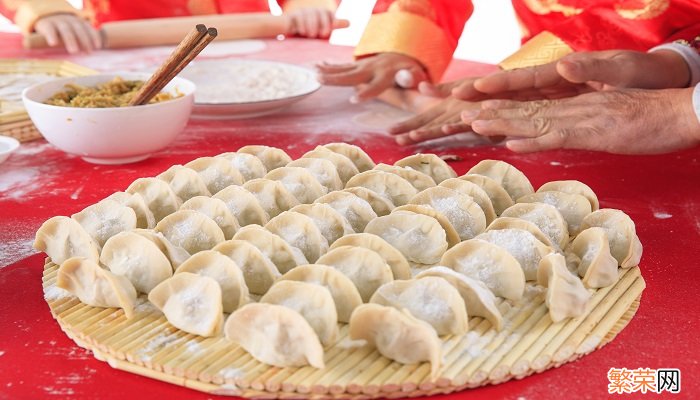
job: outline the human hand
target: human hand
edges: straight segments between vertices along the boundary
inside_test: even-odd
[[[428,140],[463,132],[469,131],[469,125],[462,122],[460,116],[462,112],[470,110],[480,110],[479,103],[468,102],[457,99],[453,97],[447,97],[428,110],[389,128],[389,134],[396,135],[395,140],[400,145],[408,145]]]
[[[69,53],[74,54],[83,51],[89,52],[101,48],[102,44],[98,31],[93,28],[87,20],[72,14],[54,14],[40,18],[35,24],[34,28],[36,32],[43,35],[51,47],[55,47],[62,43],[65,48]]]
[[[688,89],[638,90],[628,89],[622,90],[593,92],[566,99],[521,102],[510,100],[491,100],[482,102],[481,109],[462,112],[462,122],[471,125],[472,131],[485,136],[507,136],[511,138],[505,145],[514,152],[530,152],[562,148],[593,150],[622,154],[651,154],[668,152],[700,144],[700,127],[692,105],[692,88]]]
[[[315,7],[305,7],[294,11],[288,14],[291,18],[292,24],[292,33],[302,37],[327,39],[331,35],[335,18],[334,12],[328,9]]]

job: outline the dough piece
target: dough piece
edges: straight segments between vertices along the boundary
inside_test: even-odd
[[[390,266],[392,273],[394,279],[411,279],[411,271],[410,266],[403,254],[379,236],[368,233],[357,233],[344,236],[336,241],[330,248],[330,250],[343,246],[362,247],[373,251],[383,258],[386,263]]]
[[[428,216],[438,221],[441,226],[445,231],[448,244],[448,249],[461,242],[461,238],[452,224],[442,213],[427,205],[408,204],[406,205],[395,208],[396,211],[407,211]]]
[[[326,347],[334,344],[338,337],[338,317],[333,298],[329,290],[323,286],[299,281],[285,280],[277,283],[260,299],[260,303],[276,304],[287,307],[301,314],[317,334],[322,345]]]
[[[300,158],[287,164],[287,167],[300,167],[305,169],[313,175],[322,186],[326,189],[325,193],[342,189],[344,185],[333,163],[327,160],[318,158]]]
[[[224,327],[225,338],[238,344],[260,362],[279,367],[299,367],[310,365],[316,368],[324,368],[323,348],[318,337],[313,329],[301,314],[287,307],[273,304],[259,303],[251,303],[231,314]]]
[[[486,221],[486,225],[488,225],[497,217],[491,200],[486,192],[479,186],[475,183],[458,178],[450,178],[440,183],[440,186],[455,190],[469,196],[477,203],[484,213]]]
[[[328,192],[326,188],[319,182],[314,175],[305,168],[288,166],[290,167],[282,167],[272,171],[265,175],[265,179],[280,182],[294,197],[298,201],[297,203],[307,204],[311,203]]]
[[[148,294],[156,285],[172,276],[173,270],[171,262],[155,243],[135,232],[121,232],[107,240],[100,255],[100,262],[115,274],[126,277],[138,292]]]
[[[374,168],[375,163],[367,153],[359,147],[351,144],[343,143],[330,143],[322,146],[336,153],[343,155],[352,161],[360,173]]]
[[[465,303],[457,289],[442,277],[429,276],[422,279],[401,280],[393,281],[381,286],[370,299],[370,303],[374,303],[393,307],[400,310],[407,309],[413,316],[430,324],[439,335],[462,335],[468,331],[468,318]]]
[[[155,218],[153,214],[146,204],[142,196],[137,193],[132,194],[125,192],[116,192],[106,198],[107,199],[115,201],[132,209],[136,215],[137,221],[136,226],[137,228],[150,229],[154,228],[156,223]]]
[[[368,302],[371,297],[378,288],[382,285],[393,280],[391,268],[387,265],[383,258],[373,251],[360,247],[340,246],[325,254],[318,260],[318,264],[331,266],[339,270],[351,280],[357,288],[363,301]]]
[[[231,185],[241,185],[246,181],[241,172],[235,168],[223,158],[211,157],[200,157],[184,165],[197,172],[202,180],[206,185],[210,193],[214,194]]]
[[[438,277],[444,279],[458,291],[464,302],[469,317],[482,317],[490,322],[498,332],[502,329],[503,323],[502,316],[497,306],[495,296],[487,286],[482,282],[443,266],[436,266],[423,271],[416,276],[416,279],[422,279],[426,277]]]
[[[223,324],[222,294],[219,282],[207,276],[195,274],[188,272],[181,272],[162,282],[149,293],[148,300],[161,310],[170,324],[179,329],[186,332],[206,337],[210,337],[218,335]]]
[[[361,296],[354,283],[340,271],[332,267],[319,264],[307,264],[295,268],[289,271],[278,280],[282,281],[287,280],[305,282],[320,285],[329,290],[334,302],[337,314],[338,322],[348,323],[354,309],[363,303]]]
[[[263,225],[270,219],[269,215],[261,205],[256,197],[245,188],[238,186],[230,186],[213,195],[213,198],[222,200],[232,214],[237,220],[240,226],[244,226],[252,224]]]
[[[235,233],[240,227],[236,219],[222,200],[215,198],[203,196],[196,196],[186,201],[180,208],[180,210],[190,210],[197,211],[211,218],[221,229],[224,234],[225,239],[231,239]]]
[[[211,250],[205,250],[194,255],[182,264],[175,272],[176,275],[186,272],[208,277],[214,279],[219,285],[221,289],[221,294],[223,311],[227,313],[231,313],[248,302],[249,292],[245,282],[243,274],[240,267],[230,258],[217,251]]]
[[[524,294],[525,282],[525,276],[519,262],[506,250],[494,244],[477,239],[473,239],[462,242],[445,253],[439,263],[466,276],[481,282],[496,295],[514,301],[520,300]]]
[[[168,215],[178,210],[181,204],[181,199],[177,196],[166,182],[157,178],[138,178],[127,188],[126,192],[132,194],[136,193],[141,195],[149,209],[153,213],[156,223]]]
[[[486,176],[480,175],[462,175],[458,179],[473,183],[480,187],[488,196],[492,203],[496,215],[500,215],[503,211],[515,203],[508,193],[501,184]]]
[[[298,265],[309,264],[301,250],[293,246],[277,235],[257,225],[251,225],[245,227],[238,231],[234,237],[237,240],[244,240],[250,243],[259,249],[266,257],[272,261],[280,273],[285,273]]]
[[[180,199],[184,201],[196,196],[212,196],[205,183],[196,171],[181,165],[174,165],[156,177],[166,182]]]
[[[191,254],[204,250],[208,250],[225,240],[225,236],[215,221],[203,214],[197,211],[187,210],[180,210],[166,217],[156,225],[155,231],[160,232],[174,245],[181,247]]]
[[[486,176],[501,184],[508,193],[513,201],[523,196],[534,193],[534,188],[526,176],[519,170],[510,164],[499,160],[482,160],[468,171],[468,175],[476,174]]]
[[[524,196],[518,199],[518,203],[542,203],[551,205],[557,209],[567,223],[568,233],[571,236],[576,236],[580,231],[580,225],[584,217],[592,212],[591,204],[587,198],[582,195],[555,191],[544,191]]]
[[[469,196],[455,190],[440,186],[436,186],[425,190],[419,193],[410,200],[410,204],[425,205],[433,208],[447,218],[456,230],[461,240],[468,240],[483,232],[486,227],[486,221],[484,212],[474,200]]]
[[[422,154],[418,153],[404,158],[394,163],[395,166],[404,168],[409,167],[413,169],[424,173],[432,178],[436,184],[440,184],[444,180],[457,177],[457,175],[453,169],[443,160],[438,156],[434,154]]]
[[[147,239],[156,245],[164,255],[168,258],[173,270],[177,269],[180,265],[190,257],[190,255],[184,248],[172,244],[162,233],[149,229],[136,229],[131,231]]]
[[[610,253],[609,241],[605,229],[598,227],[591,227],[581,232],[572,242],[568,250],[579,260],[577,268],[577,272],[582,279],[583,284],[588,288],[600,288],[609,286],[617,282],[618,278],[618,262]]]
[[[212,249],[228,257],[238,265],[242,271],[246,286],[251,293],[258,295],[262,295],[266,293],[280,275],[275,265],[256,247],[247,241],[241,240],[229,240],[218,244]]]
[[[227,160],[230,164],[230,165],[241,173],[246,181],[261,178],[267,173],[267,169],[260,159],[253,155],[239,152],[228,152],[217,155],[216,158],[221,158]]]
[[[102,201],[87,207],[81,211],[71,216],[71,218],[78,222],[95,241],[99,246],[103,246],[108,239],[118,233],[137,228],[137,220],[135,212],[130,208],[110,199],[103,199]]]
[[[560,254],[554,253],[543,258],[541,263],[537,272],[537,280],[540,285],[547,287],[547,292],[545,298],[545,303],[549,310],[549,314],[553,322],[558,322],[568,318],[573,318],[582,316],[585,312],[588,301],[590,298],[590,294],[583,285],[580,279],[573,275],[566,267],[565,257]]]
[[[365,187],[358,186],[344,189],[343,191],[353,194],[368,202],[378,216],[388,215],[395,207],[392,201]]]
[[[269,172],[277,168],[284,166],[293,160],[286,152],[278,148],[262,145],[247,145],[239,149],[237,153],[243,153],[252,155],[258,158]]]
[[[486,231],[509,229],[518,229],[525,230],[531,233],[541,242],[545,245],[553,248],[557,247],[548,236],[543,233],[537,225],[527,220],[519,218],[509,217],[503,217],[503,216],[496,219],[487,227]]]
[[[581,225],[581,231],[593,227],[600,227],[606,230],[611,253],[622,268],[627,268],[638,265],[642,255],[642,245],[636,233],[635,225],[631,218],[622,211],[614,209],[599,209],[585,217]]]
[[[446,233],[437,220],[427,216],[406,211],[396,211],[392,214],[374,219],[367,225],[365,232],[380,236],[404,255],[408,261],[424,264],[433,264],[439,261],[448,246]]]
[[[381,196],[391,201],[391,203],[398,206],[407,204],[410,199],[417,194],[417,191],[409,182],[395,174],[377,170],[363,172],[355,176],[348,181],[346,188],[356,187],[357,186],[364,187],[375,192]]]
[[[297,198],[280,182],[273,180],[260,178],[251,180],[245,183],[243,188],[249,191],[254,196],[271,219],[282,212],[286,211],[299,204]]]
[[[131,319],[136,302],[137,293],[130,281],[125,276],[120,276],[100,267],[95,261],[80,257],[72,257],[63,262],[57,270],[56,286],[69,292],[78,297],[81,302],[94,307],[122,308],[126,317]]]
[[[318,203],[327,204],[348,220],[355,232],[362,232],[370,221],[376,218],[377,215],[369,203],[361,198],[349,192],[338,191],[332,192],[316,200],[314,203]]]
[[[407,311],[401,311],[394,308],[375,304],[364,304],[356,309],[351,318],[349,326],[349,337],[353,340],[365,340],[370,345],[375,347],[383,356],[402,364],[416,364],[422,362],[431,362],[431,377],[435,378],[441,365],[442,355],[442,343],[437,334],[431,325],[414,317]]]
[[[374,170],[378,170],[395,174],[406,180],[419,191],[419,192],[428,188],[436,186],[436,184],[433,178],[425,173],[408,166],[407,167],[403,167],[379,163],[374,168]]]
[[[35,235],[34,248],[47,254],[55,264],[60,265],[69,258],[76,257],[82,257],[97,262],[99,258],[99,246],[94,240],[76,220],[63,216],[55,216],[44,222]]]
[[[501,247],[510,253],[519,263],[523,271],[526,280],[535,280],[539,263],[542,257],[552,252],[552,249],[543,244],[533,235],[527,231],[519,229],[504,229],[502,230],[492,230],[477,236],[476,238],[496,245]]]
[[[343,186],[344,187],[348,180],[360,172],[352,161],[348,157],[332,151],[325,147],[321,146],[317,146],[315,149],[304,154],[301,158],[318,158],[327,160],[334,164]]]
[[[532,222],[549,238],[551,242],[555,244],[557,249],[563,249],[569,243],[569,234],[567,222],[558,210],[554,207],[548,204],[542,203],[517,203],[510,207],[501,214],[501,217],[505,217],[520,218]]]
[[[599,209],[599,202],[596,194],[589,186],[582,182],[575,180],[563,180],[561,181],[553,181],[543,184],[536,192],[557,191],[572,194],[577,194],[582,195],[587,198],[591,205],[592,212]]]
[[[345,235],[354,233],[352,227],[345,217],[327,204],[319,203],[312,204],[300,204],[289,211],[304,215],[310,218],[330,245],[338,239]]]
[[[302,214],[288,211],[286,211],[271,219],[264,228],[279,236],[292,246],[301,250],[307,260],[311,263],[315,263],[321,255],[328,251],[328,242],[312,219]]]

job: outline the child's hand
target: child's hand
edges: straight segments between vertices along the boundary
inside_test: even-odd
[[[48,44],[53,47],[62,44],[69,53],[73,54],[82,51],[90,52],[101,47],[101,39],[99,33],[92,27],[88,21],[73,14],[54,14],[40,18],[35,25],[35,30],[46,38]]]
[[[335,18],[334,13],[330,10],[322,8],[309,7],[296,10],[288,14],[292,20],[292,33],[303,37],[312,38],[317,38],[328,39],[333,29],[333,22]]]

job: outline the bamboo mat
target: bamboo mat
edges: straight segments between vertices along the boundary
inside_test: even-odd
[[[552,323],[543,300],[543,294],[537,294],[529,301],[513,305],[501,300],[499,307],[504,317],[504,330],[498,333],[482,318],[474,317],[469,320],[470,331],[467,335],[443,337],[443,364],[436,378],[431,380],[429,363],[403,365],[385,358],[373,349],[351,346],[347,338],[347,325],[341,323],[340,338],[335,345],[325,350],[326,369],[272,367],[258,362],[238,346],[221,337],[205,338],[183,332],[170,325],[159,311],[141,298],[133,318],[127,320],[122,310],[100,308],[84,305],[75,297],[61,293],[55,286],[57,267],[47,257],[43,277],[45,297],[52,313],[65,333],[80,346],[92,351],[97,359],[107,362],[114,368],[197,390],[214,394],[261,398],[399,398],[452,392],[527,376],[572,361],[607,344],[622,330],[636,313],[645,284],[638,267],[620,270],[620,280],[613,286],[597,290],[592,294],[585,316]]]

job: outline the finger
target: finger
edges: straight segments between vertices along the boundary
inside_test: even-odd
[[[408,133],[406,133],[399,135],[395,136],[395,140],[398,145],[405,146],[410,145],[415,143],[410,137]]]
[[[421,94],[432,97],[443,98],[450,96],[449,89],[447,91],[444,85],[445,84],[435,85],[428,81],[418,83],[418,89]]]
[[[580,83],[584,83],[590,81],[596,81],[615,86],[627,86],[629,78],[629,73],[630,69],[626,67],[626,63],[624,59],[615,59],[599,58],[596,53],[580,53],[573,57],[566,57],[556,63],[557,71],[562,77],[571,82]]]
[[[333,13],[327,10],[319,10],[319,23],[320,27],[319,32],[319,37],[326,39],[329,38],[332,32],[332,29],[334,17]]]
[[[403,134],[418,128],[425,125],[436,118],[441,112],[435,107],[404,121],[391,126],[388,130],[390,134],[395,135]]]
[[[60,42],[58,33],[55,24],[47,21],[40,21],[36,25],[36,31],[41,34],[45,37],[49,46],[53,47],[59,45]]]
[[[477,91],[488,94],[495,94],[504,92],[515,91],[534,88],[541,88],[555,85],[561,82],[563,78],[558,74],[555,62],[537,66],[498,72],[475,80],[473,86]]]
[[[296,35],[306,37],[307,35],[306,27],[305,22],[305,15],[303,14],[298,14],[293,17],[294,24],[293,22],[293,24],[295,32],[294,32]]]
[[[89,22],[85,21],[84,24],[85,31],[87,32],[93,44],[93,49],[98,49],[102,48],[102,39],[100,34],[99,31],[94,28]]]
[[[82,49],[88,52],[90,52],[95,49],[92,40],[89,30],[90,29],[85,22],[81,20],[77,20],[72,25],[73,29],[76,34],[79,43]]]
[[[322,74],[318,77],[320,82],[327,85],[348,86],[353,86],[365,83],[371,79],[371,72],[364,70],[358,68],[347,72],[337,73],[330,73]]]
[[[570,133],[567,131],[557,131],[540,137],[528,139],[522,139],[510,140],[506,142],[506,147],[512,151],[520,153],[526,153],[564,148],[569,137]]]
[[[71,27],[71,26],[64,22],[60,22],[56,24],[56,26],[61,38],[67,51],[72,54],[78,53],[80,49],[78,43],[77,39],[74,32]]]
[[[528,119],[513,118],[509,119],[476,120],[471,123],[472,131],[484,136],[504,136],[526,138],[532,138],[542,136],[555,130],[560,126],[559,120],[550,118],[534,118]]]
[[[319,33],[319,15],[317,11],[312,9],[306,14],[305,21],[307,37],[312,38],[317,38]]]
[[[377,96],[390,87],[394,85],[393,77],[382,73],[376,73],[366,85],[358,85],[356,95],[354,96],[357,101],[363,101],[371,99]]]
[[[451,135],[459,133],[470,132],[471,130],[470,125],[460,121],[459,122],[449,123],[442,126],[442,132],[448,135]]]
[[[357,67],[357,63],[353,62],[347,63],[340,63],[336,64],[325,61],[321,62],[322,63],[317,63],[316,66],[320,71],[325,72],[333,72],[331,73],[345,72]]]
[[[485,97],[483,93],[479,91],[474,87],[474,83],[478,78],[474,78],[463,82],[458,85],[451,90],[450,94],[455,97],[462,100],[467,100],[474,101],[479,100]]]
[[[442,126],[438,126],[433,128],[417,131],[413,131],[409,133],[409,136],[414,143],[416,143],[439,138],[450,135],[442,131]]]

